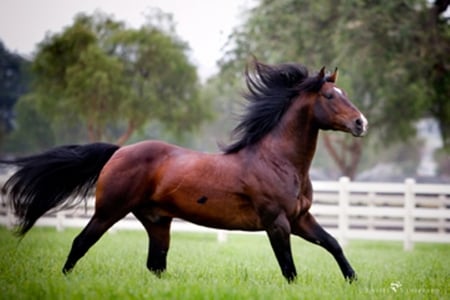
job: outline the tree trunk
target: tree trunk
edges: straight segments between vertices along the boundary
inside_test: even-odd
[[[95,128],[91,121],[88,121],[87,129],[88,131],[88,141],[92,143],[97,141],[96,138]]]
[[[89,142],[91,142],[92,143],[101,141],[102,137],[102,130],[100,126],[96,126],[95,121],[89,120],[87,126],[88,132],[88,136]]]
[[[326,150],[330,155],[338,167],[342,175],[354,179],[356,175],[357,168],[359,164],[361,158],[362,152],[362,143],[361,139],[347,139],[343,136],[341,137],[323,132],[322,136]]]
[[[128,124],[128,126],[125,132],[116,140],[115,144],[120,146],[124,145],[126,141],[130,138],[136,127],[135,123],[133,121],[129,121]]]

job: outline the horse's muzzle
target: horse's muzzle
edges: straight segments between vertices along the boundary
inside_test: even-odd
[[[360,137],[364,136],[367,132],[368,128],[368,122],[366,118],[361,113],[360,117],[357,118],[353,121],[351,131],[352,135],[356,137]]]

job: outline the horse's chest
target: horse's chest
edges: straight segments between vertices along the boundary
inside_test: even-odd
[[[307,212],[310,208],[312,204],[312,193],[311,188],[308,182],[304,183],[300,183],[300,181],[296,175],[294,179],[292,184],[289,188],[285,194],[285,202],[288,203],[285,207],[286,212],[288,216],[294,218]]]
[[[292,215],[296,214],[301,206],[298,201],[302,198],[302,188],[297,174],[287,172],[282,174],[274,174],[271,176],[267,176],[264,180],[260,180],[253,185],[253,189],[254,195],[253,199],[257,202],[261,199],[262,203],[275,210],[279,209],[283,210],[288,215]]]

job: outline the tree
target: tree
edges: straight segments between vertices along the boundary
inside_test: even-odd
[[[128,116],[127,124],[129,132],[138,125],[143,123],[150,118],[161,120],[170,131],[180,133],[197,128],[201,120],[209,118],[209,100],[199,96],[199,85],[196,70],[191,64],[185,54],[187,47],[185,43],[173,37],[173,33],[163,32],[150,23],[138,30],[125,30],[114,37],[113,43],[120,45],[114,52],[124,66],[126,85],[132,87],[128,96],[128,104],[124,111]]]
[[[63,33],[49,36],[39,45],[37,54],[32,64],[32,70],[35,75],[31,93],[28,97],[39,110],[43,114],[53,123],[55,128],[69,126],[79,123],[85,124],[90,141],[101,140],[107,123],[111,121],[116,115],[118,99],[124,95],[119,92],[124,88],[119,79],[120,73],[120,66],[114,58],[109,56],[100,46],[100,39],[106,39],[106,32],[110,33],[120,29],[122,25],[109,19],[102,15],[98,15],[92,18],[84,15],[78,15],[73,25],[65,29]]]
[[[198,96],[199,85],[195,66],[190,63],[186,53],[188,46],[179,39],[174,32],[157,26],[171,24],[170,17],[158,11],[148,16],[148,23],[139,29],[130,29],[106,15],[99,13],[92,16],[81,14],[76,17],[73,25],[65,29],[62,33],[49,36],[40,44],[32,69],[36,77],[30,97],[36,103],[39,110],[49,118],[56,127],[66,124],[83,123],[86,131],[89,141],[114,141],[119,144],[124,144],[136,129],[142,128],[149,120],[158,120],[170,130],[179,132],[195,129],[208,114],[208,103]]]
[[[13,108],[20,96],[27,91],[28,79],[27,66],[28,68],[28,61],[19,55],[8,51],[0,40],[0,149],[2,148],[6,135],[14,129],[14,115]]]
[[[437,118],[441,124],[448,124],[449,116],[436,113],[447,112],[450,106],[448,101],[442,102],[443,95],[448,95],[448,84],[444,84],[449,77],[449,69],[447,57],[449,44],[448,23],[441,18],[442,8],[434,16],[432,44],[426,25],[427,18],[439,1],[431,9],[424,0],[379,2],[375,1],[342,0],[336,1],[262,0],[260,4],[249,11],[247,20],[242,27],[236,29],[231,38],[228,50],[220,62],[222,73],[236,72],[237,65],[242,66],[247,56],[251,53],[268,62],[297,61],[317,69],[322,65],[341,66],[340,78],[337,83],[349,93],[351,99],[365,114],[369,120],[371,132],[367,138],[377,138],[383,146],[392,141],[407,138],[415,133],[414,123],[418,118],[431,114]],[[344,135],[323,133],[324,144],[343,174],[353,178],[356,173],[357,167],[361,159],[364,140],[350,138]],[[434,73],[436,63],[442,72],[439,76],[427,76]],[[436,78],[434,85],[429,78]],[[445,127],[442,132],[445,138]]]
[[[49,121],[44,118],[27,98],[22,96],[15,106],[14,109],[16,117],[15,119],[16,125],[14,129],[6,138],[2,149],[4,153],[7,153],[17,155],[25,155],[38,152],[49,148],[55,144],[55,135],[52,129]]]
[[[423,12],[422,21],[423,27],[429,34],[422,35],[421,45],[425,56],[430,58],[430,65],[425,66],[428,72],[426,77],[427,83],[431,88],[429,96],[431,100],[429,103],[429,109],[430,113],[438,122],[442,136],[445,152],[450,153],[450,103],[448,97],[450,94],[450,65],[449,61],[450,45],[450,34],[449,17],[444,18],[443,14],[447,11],[450,4],[450,0],[435,0],[431,8]],[[447,166],[450,159],[447,156]]]

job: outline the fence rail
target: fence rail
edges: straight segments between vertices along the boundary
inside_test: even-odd
[[[355,239],[402,241],[405,250],[412,250],[415,242],[427,242],[450,243],[450,185],[438,184],[418,184],[412,179],[406,179],[404,183],[381,183],[351,182],[348,178],[344,177],[337,181],[321,181],[313,182],[314,192],[314,201],[310,211],[322,225],[344,245],[350,240]],[[71,209],[44,215],[35,225],[40,226],[50,226],[55,227],[59,230],[70,227],[84,227],[93,213],[94,205],[94,198],[89,198],[86,204]],[[174,220],[172,227],[172,231],[190,231],[217,232],[219,241],[225,241],[227,236],[225,231],[212,229],[196,225],[179,220]],[[6,199],[2,198],[0,208],[0,224],[10,227],[14,225],[16,219],[6,204]],[[113,226],[112,230],[131,229],[138,229],[142,228],[139,222],[130,214]]]

